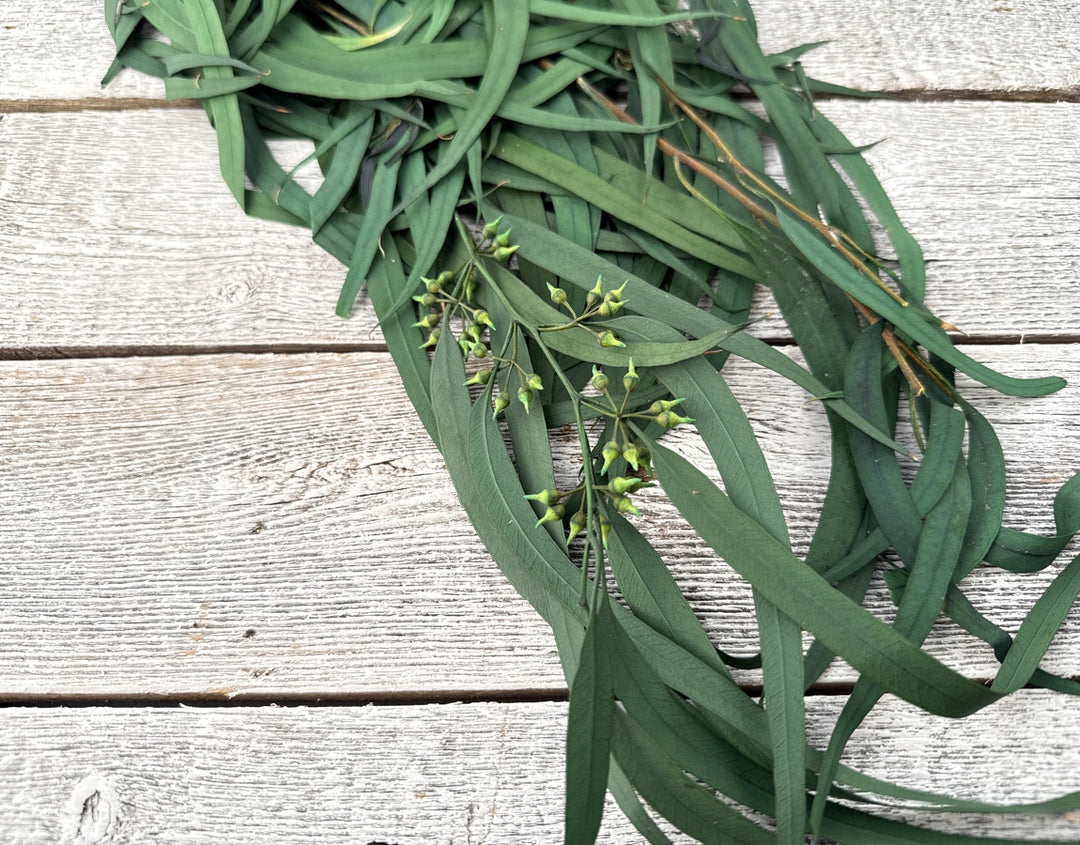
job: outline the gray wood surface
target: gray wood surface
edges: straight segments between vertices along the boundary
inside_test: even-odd
[[[57,8],[29,0],[0,3],[0,462],[0,702],[25,705],[4,710],[0,729],[0,842],[116,843],[167,842],[547,843],[560,841],[565,686],[547,628],[503,580],[467,526],[436,451],[416,425],[366,303],[346,322],[331,316],[343,270],[303,233],[244,218],[218,179],[213,137],[200,110],[163,101],[159,83],[126,73],[105,91],[96,85],[112,58],[100,2],[84,0]],[[892,91],[919,102],[824,101],[819,105],[858,143],[882,141],[867,154],[927,255],[931,307],[966,331],[970,353],[1013,374],[1059,373],[1071,386],[1054,397],[1014,401],[975,388],[968,392],[997,427],[1010,461],[1009,524],[1050,533],[1052,492],[1080,465],[1080,307],[1073,293],[1080,275],[1080,37],[1073,0],[961,0],[932,9],[913,0],[754,0],[763,40],[772,50],[829,38],[804,60],[808,72],[843,84]],[[1037,800],[1080,788],[1077,700],[1026,692],[961,722],[931,719],[887,698],[850,743],[847,763],[924,787],[1006,801]],[[764,443],[799,548],[804,548],[821,495],[824,431],[819,409],[789,384],[735,361],[730,379]],[[656,537],[717,643],[740,652],[753,647],[749,591],[669,517],[660,498],[646,496],[642,528]],[[995,622],[1012,631],[1055,571],[1018,578],[980,569],[969,578],[967,593]],[[1080,841],[1077,817],[992,820],[934,817],[928,823],[961,832]],[[930,640],[933,653],[973,678],[990,677],[996,662],[952,626],[943,624]],[[1044,665],[1080,676],[1080,612],[1075,608]],[[823,747],[843,694],[811,696],[811,741]],[[602,842],[637,841],[610,807]],[[782,326],[766,316],[754,332],[782,343]],[[851,670],[834,665],[825,678],[841,693]],[[870,604],[887,618],[889,601],[878,584]],[[676,446],[707,466],[692,435]]]

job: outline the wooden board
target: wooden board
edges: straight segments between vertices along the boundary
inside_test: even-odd
[[[1069,36],[1075,25],[1075,7],[1071,0],[964,0],[942,5],[930,18],[924,4],[913,0],[807,0],[796,5],[782,0],[758,0],[754,4],[760,36],[767,50],[785,50],[809,41],[829,41],[804,59],[808,72],[840,84],[925,95],[944,94],[1036,96],[1052,101],[1064,97],[1077,98],[1079,82],[1076,39]],[[66,4],[64,15],[50,14],[48,8],[31,0],[6,0],[0,14],[0,56],[11,56],[0,75],[0,101],[7,109],[58,108],[58,101],[82,100],[82,108],[130,106],[130,99],[162,98],[160,82],[125,73],[104,91],[97,85],[108,67],[113,52],[100,1],[84,0]]]
[[[7,115],[0,123],[0,142],[10,154],[0,160],[0,292],[8,306],[0,331],[0,348],[9,355],[108,354],[121,350],[367,349],[382,342],[374,317],[364,299],[349,322],[331,316],[344,270],[298,229],[244,218],[216,174],[216,144],[201,112],[149,112]],[[886,139],[869,154],[900,212],[924,247],[929,263],[929,306],[972,336],[1076,339],[1080,334],[1080,302],[1068,282],[1080,272],[1080,169],[1074,139],[1080,132],[1080,106],[986,103],[951,104],[834,102],[827,109],[861,144]],[[778,338],[787,335],[778,318],[764,320],[752,329],[760,336]],[[181,150],[171,142],[179,134],[188,139]],[[758,313],[776,312],[763,298]]]
[[[6,709],[0,749],[0,824],[7,842],[148,842],[383,843],[475,843],[537,845],[561,841],[562,756],[565,704],[532,703],[384,707]],[[854,738],[847,761],[865,772],[927,789],[1014,802],[1046,799],[1080,787],[1080,701],[1074,699],[1050,709],[1041,693],[1022,693],[966,720],[930,722],[886,698]],[[953,817],[903,812],[898,815],[925,825],[958,832],[1076,841],[1080,820],[1075,817]],[[600,843],[622,845],[640,841],[609,800]],[[842,700],[828,697],[811,702],[812,740],[821,744]],[[1005,751],[989,738],[1005,734],[1013,741]]]
[[[548,630],[493,567],[461,512],[438,454],[419,426],[385,354],[309,354],[0,362],[0,446],[6,483],[0,488],[0,545],[12,607],[0,635],[0,695],[265,695],[275,691],[390,696],[444,690],[563,689]],[[982,358],[1012,373],[1053,372],[1069,377],[1074,386],[1051,398],[1015,401],[973,389],[969,395],[999,427],[1012,474],[1009,523],[1051,533],[1050,503],[1057,488],[1080,463],[1080,437],[1076,436],[1080,345],[976,348]],[[828,463],[821,445],[827,433],[822,414],[798,389],[770,374],[744,364],[733,367],[731,385],[748,409],[775,474],[799,552],[805,550],[822,495]],[[739,653],[754,649],[751,594],[675,516],[660,495],[642,495],[640,524],[653,536],[721,646]],[[971,599],[1011,631],[1052,574],[1023,577],[980,572],[972,578]],[[946,626],[931,646],[947,662],[981,678],[993,675],[994,657]],[[1046,664],[1069,675],[1080,675],[1080,611],[1076,612]],[[675,440],[703,468],[711,461],[693,437]],[[873,606],[886,615],[891,603],[879,587]],[[851,679],[850,671],[837,666],[829,680]]]

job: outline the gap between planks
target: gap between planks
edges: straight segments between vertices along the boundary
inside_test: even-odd
[[[883,99],[923,102],[954,102],[1053,103],[1080,103],[1080,86],[1070,86],[1063,88],[999,89],[906,88],[879,93],[868,90],[862,94],[843,95],[837,94],[816,98],[817,103],[826,103],[833,100],[861,99],[866,96]],[[72,99],[56,98],[32,99],[0,99],[0,116],[9,113],[57,113],[83,111],[137,111],[157,109],[188,109],[201,107],[198,99],[167,100],[145,97],[88,97]]]
[[[0,347],[0,361],[71,360],[212,356],[217,355],[297,355],[320,354],[385,354],[389,351],[384,343],[343,344],[339,343],[283,343],[279,344],[255,344],[163,345],[157,346],[135,345],[108,345],[81,347],[53,346]],[[1032,334],[1005,333],[1001,334],[970,336],[963,334],[950,334],[953,344],[985,346],[1060,345],[1080,343],[1080,334]],[[795,341],[787,337],[762,335],[757,338],[770,346],[783,348],[796,346]]]

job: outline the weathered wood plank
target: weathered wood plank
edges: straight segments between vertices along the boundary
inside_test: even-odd
[[[0,333],[0,349],[8,354],[85,353],[119,349],[353,348],[381,341],[372,312],[363,303],[347,323],[331,315],[344,270],[301,230],[244,218],[218,177],[215,141],[200,112],[151,112],[116,114],[8,115],[0,124],[0,141],[8,154],[0,159],[0,290],[8,309]],[[859,143],[888,139],[869,153],[902,215],[922,242],[930,263],[930,305],[971,335],[1075,336],[1080,326],[1080,302],[1061,281],[1080,274],[1080,168],[1071,165],[1080,128],[1080,105],[836,103],[829,108]],[[762,337],[785,334],[777,317],[754,326]]]
[[[0,804],[0,828],[9,842],[169,842],[366,843],[551,843],[561,841],[562,757],[565,704],[538,703],[345,708],[103,709],[8,709],[0,729],[0,791],[10,799]],[[1044,799],[1080,787],[1080,702],[1024,692],[964,721],[929,721],[886,698],[851,743],[848,761],[869,773],[929,789],[1010,802]],[[920,815],[906,811],[905,817],[945,831],[1076,841],[1078,819],[1057,816],[1024,818]],[[600,842],[624,845],[640,841],[609,800]],[[842,698],[811,700],[812,739],[822,744]],[[990,737],[1010,737],[1005,753]]]
[[[831,42],[805,58],[809,72],[842,84],[895,91],[938,92],[1032,92],[1055,98],[1078,94],[1075,9],[1070,0],[1013,0],[1007,3],[985,0],[949,4],[928,17],[924,6],[914,0],[859,2],[855,0],[814,0],[793,6],[783,0],[757,0],[754,4],[765,49],[783,50],[805,42],[825,40]],[[101,3],[88,0],[67,4],[63,15],[49,14],[46,8],[29,0],[5,0],[0,27],[0,101],[17,101],[25,106],[35,101],[139,97],[161,99],[159,82],[126,73],[102,92],[97,84],[110,63],[113,47],[104,23]]]
[[[0,530],[8,610],[0,634],[0,696],[274,693],[380,695],[414,691],[564,688],[549,632],[490,563],[458,507],[438,455],[418,425],[384,354],[319,354],[0,362],[0,453],[4,462]],[[1031,401],[1005,400],[974,389],[970,395],[999,427],[1013,476],[1008,521],[1031,530],[1051,530],[1050,501],[1058,486],[1080,465],[1076,387],[1055,396]],[[748,409],[773,468],[799,550],[805,549],[823,492],[825,427],[819,409],[784,381],[744,365],[733,367],[732,385]],[[655,495],[642,494],[643,523],[722,647],[745,653],[755,648],[750,591],[713,558]],[[1020,578],[979,572],[969,589],[973,600],[1011,631],[1052,573]],[[1080,382],[1080,345],[976,349],[980,357],[1013,373],[1052,371]],[[942,659],[980,678],[994,673],[994,658],[946,626],[930,644]],[[1080,674],[1080,611],[1076,612],[1053,649],[1047,665],[1068,675]],[[710,459],[690,437],[677,440],[703,468]],[[883,612],[891,605],[879,587],[873,604]],[[835,666],[828,679],[851,679],[850,670]]]

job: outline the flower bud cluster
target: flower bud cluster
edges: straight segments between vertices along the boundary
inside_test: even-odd
[[[573,320],[562,325],[545,327],[541,330],[556,331],[582,325],[592,318],[610,319],[620,311],[624,304],[622,297],[626,282],[621,287],[604,292],[602,278],[598,277],[595,286],[587,293],[585,310],[578,315],[570,303],[567,292],[562,288],[547,283],[550,301],[557,306],[566,308]],[[597,330],[589,329],[604,348],[626,347],[613,330],[602,328]]]
[[[490,257],[496,261],[505,263],[518,251],[519,245],[510,243],[510,228],[500,231],[499,226],[501,217],[489,222],[482,228],[482,239],[476,244],[475,249],[478,254]]]
[[[477,275],[474,267],[470,263],[461,272],[443,271],[434,279],[423,278],[424,293],[413,296],[413,301],[427,311],[412,325],[427,332],[422,348],[434,348],[443,330],[443,322],[448,312],[461,315],[463,320],[462,329],[457,340],[463,354],[481,360],[489,358],[490,352],[484,340],[485,330],[494,327],[487,310],[473,308],[471,304],[477,290]],[[469,382],[476,384],[484,384],[487,382]]]

